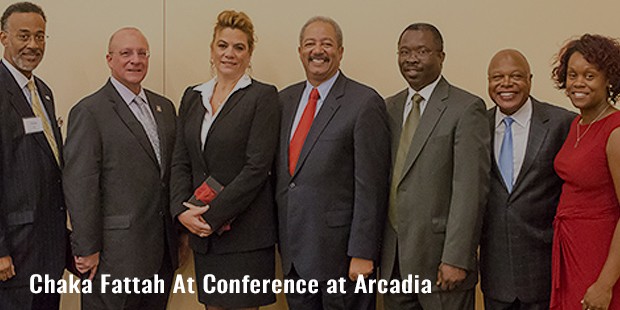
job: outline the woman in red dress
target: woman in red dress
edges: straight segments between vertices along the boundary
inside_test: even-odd
[[[559,52],[553,72],[553,78],[558,88],[563,90],[581,114],[573,122],[568,136],[555,161],[555,168],[559,176],[565,180],[554,224],[552,288],[551,309],[571,310],[576,309],[620,309],[620,286],[617,282],[620,275],[620,228],[618,224],[620,215],[620,114],[613,105],[620,91],[620,42],[603,36],[586,34],[578,39],[569,41]]]

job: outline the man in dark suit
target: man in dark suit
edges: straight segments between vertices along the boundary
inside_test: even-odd
[[[484,217],[480,251],[481,265],[481,281],[486,310],[516,309],[527,310],[549,309],[551,278],[552,225],[563,182],[555,173],[553,163],[556,154],[560,149],[568,133],[571,122],[577,115],[564,109],[541,102],[530,96],[532,74],[526,58],[519,51],[508,49],[500,51],[491,59],[488,69],[488,93],[497,106],[487,112],[494,149],[489,198]]]
[[[482,214],[488,190],[488,178],[490,162],[489,144],[490,136],[486,124],[485,105],[482,99],[450,84],[441,75],[442,64],[445,56],[441,34],[433,25],[422,23],[409,25],[401,34],[398,44],[398,61],[402,75],[409,84],[408,88],[386,100],[392,133],[393,167],[388,221],[385,230],[381,270],[383,279],[405,279],[410,276],[418,275],[426,288],[431,289],[431,293],[419,291],[412,294],[385,294],[385,309],[474,309],[474,289],[477,278],[476,250],[478,246]]]
[[[82,294],[82,308],[87,309],[165,309],[174,269],[177,265],[176,234],[168,211],[170,164],[175,136],[175,114],[173,105],[169,100],[143,88],[141,84],[148,70],[149,47],[146,39],[137,28],[123,28],[114,33],[110,39],[106,59],[111,71],[111,78],[101,89],[77,103],[70,112],[65,152],[64,189],[73,227],[72,245],[78,271],[89,273],[89,278],[94,279],[92,294]],[[103,275],[110,275],[110,279],[163,279],[165,283],[163,291],[159,290],[151,294],[111,294],[109,286],[104,295],[101,291],[100,282]]]
[[[287,294],[290,309],[374,309],[375,294],[353,294],[353,287],[358,276],[373,277],[380,246],[380,240],[386,209],[390,159],[389,132],[384,102],[375,91],[346,77],[338,69],[343,54],[342,33],[337,23],[327,17],[313,17],[302,27],[298,51],[306,73],[307,81],[295,84],[281,91],[280,98],[283,105],[279,153],[277,163],[277,183],[276,196],[279,220],[279,245],[285,277],[290,279],[319,280],[318,294]],[[327,280],[346,277],[345,294],[327,293]]]
[[[62,150],[62,138],[56,118],[52,93],[48,86],[32,74],[42,59],[45,47],[46,18],[41,8],[35,4],[24,2],[9,6],[2,15],[0,39],[4,48],[4,54],[0,66],[0,181],[0,309],[59,309],[60,294],[32,294],[28,285],[31,274],[36,274],[56,280],[61,279],[65,263],[66,235],[66,214],[61,182]]]

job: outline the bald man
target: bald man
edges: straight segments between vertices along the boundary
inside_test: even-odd
[[[93,281],[93,293],[82,295],[82,309],[165,309],[174,269],[177,265],[176,236],[168,210],[170,165],[175,136],[175,111],[171,101],[144,88],[140,84],[147,74],[149,59],[149,45],[143,34],[136,28],[123,28],[114,33],[110,39],[106,59],[112,75],[101,89],[77,103],[70,112],[67,139],[65,147],[64,191],[73,227],[72,246],[77,268]],[[136,294],[132,291],[111,294],[111,285],[102,293],[102,279],[108,275],[109,281],[126,278],[152,281],[156,286],[152,294]],[[159,286],[158,278],[166,282],[163,291]]]
[[[481,281],[486,310],[497,310],[501,309],[524,310],[549,309],[551,282],[551,249],[553,229],[552,225],[562,185],[561,179],[554,172],[553,161],[568,133],[570,125],[576,114],[555,106],[541,102],[530,96],[532,74],[526,58],[517,50],[507,49],[499,51],[491,60],[488,69],[488,93],[496,106],[488,111],[489,126],[492,137],[493,158],[491,171],[489,196],[484,218],[480,252],[481,260]]]

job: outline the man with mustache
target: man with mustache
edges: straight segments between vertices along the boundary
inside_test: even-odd
[[[294,293],[286,295],[290,309],[375,309],[375,294],[354,294],[355,281],[360,277],[374,277],[387,204],[390,157],[389,132],[384,101],[375,91],[344,76],[339,67],[343,53],[342,32],[336,22],[329,18],[319,16],[311,19],[301,28],[299,54],[308,80],[293,85],[281,91],[280,98],[283,104],[279,153],[276,166],[277,180],[276,196],[279,220],[279,245],[285,277],[289,279],[319,281],[318,293]],[[346,278],[345,293],[327,293],[327,280]]]
[[[147,40],[140,30],[132,27],[118,29],[110,38],[106,58],[112,76],[101,89],[78,102],[70,111],[65,149],[66,166],[63,172],[66,201],[73,227],[71,239],[77,269],[94,280],[92,293],[82,295],[82,309],[165,309],[173,274],[177,266],[176,233],[169,211],[169,183],[172,152],[175,140],[175,111],[171,101],[142,87],[141,83],[146,76],[149,64],[149,46]],[[110,280],[127,278],[152,281],[157,278],[165,281],[164,289],[147,294],[123,293],[102,292],[101,278],[109,274]]]
[[[565,109],[541,102],[530,95],[532,75],[527,59],[518,50],[506,49],[496,53],[491,60],[488,69],[488,93],[496,106],[487,112],[491,135],[495,135],[492,144],[493,156],[489,197],[485,213],[480,247],[481,271],[481,282],[486,310],[512,309],[517,310],[536,310],[549,309],[551,289],[551,260],[553,232],[553,223],[563,183],[554,170],[554,160],[568,134],[570,125],[576,114]]]
[[[435,26],[424,23],[416,23],[408,26],[401,34],[398,41],[398,62],[401,73],[409,86],[386,100],[392,135],[393,164],[388,219],[385,229],[381,268],[381,277],[385,279],[405,279],[410,275],[431,280],[433,285],[431,294],[385,294],[385,309],[474,309],[474,288],[477,281],[477,253],[482,215],[489,186],[490,150],[489,144],[490,136],[486,114],[486,107],[482,99],[448,83],[441,73],[445,55],[442,36]]]
[[[61,180],[62,154],[62,140],[59,126],[56,119],[53,97],[50,88],[32,72],[40,63],[44,54],[46,39],[46,16],[40,7],[27,1],[10,5],[1,16],[0,40],[5,49],[0,65],[0,181],[0,309],[59,309],[60,294],[32,294],[28,285],[30,276],[36,274],[57,280],[62,277],[65,264],[66,244],[66,214]]]

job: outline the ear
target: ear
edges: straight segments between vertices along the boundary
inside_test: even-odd
[[[107,53],[106,56],[106,61],[108,65],[108,67],[112,68],[111,67],[111,65],[110,64],[112,60],[112,55],[109,53]]]
[[[0,31],[0,41],[5,48],[7,47],[8,43],[8,33],[4,31]]]

